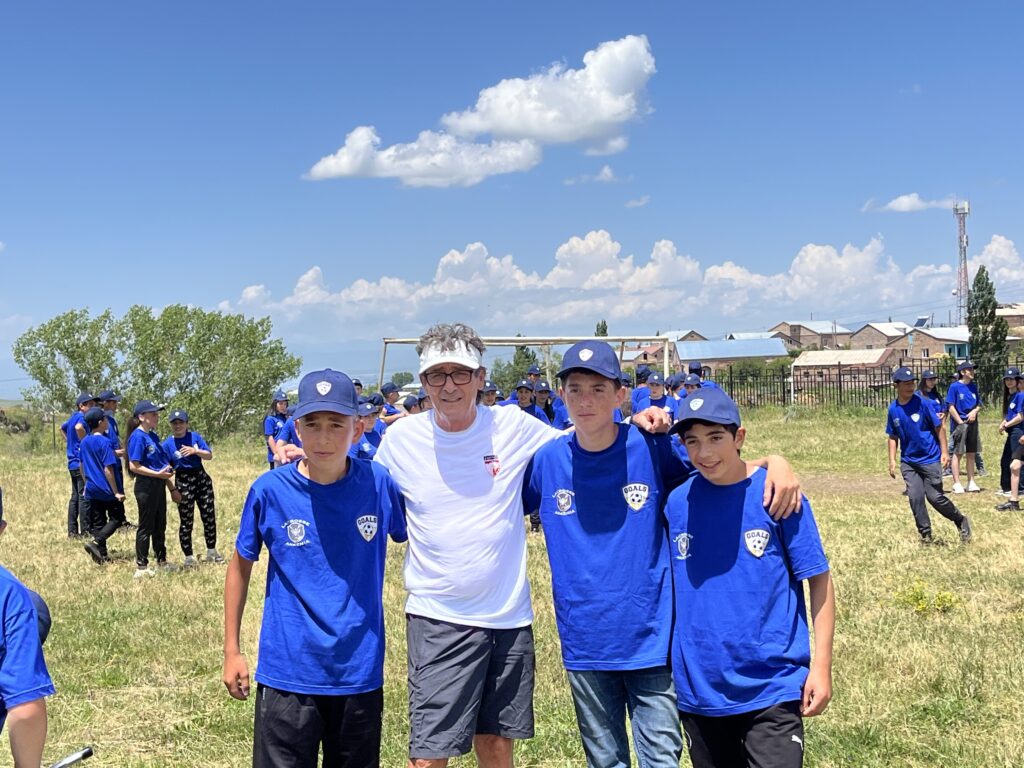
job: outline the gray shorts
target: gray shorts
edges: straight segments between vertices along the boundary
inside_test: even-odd
[[[980,452],[980,440],[979,425],[977,421],[971,422],[964,421],[953,428],[950,441],[949,452],[958,456],[962,456],[966,453],[976,453]]]
[[[410,724],[410,759],[445,759],[470,752],[475,734],[495,735],[513,739],[531,738],[534,734],[533,697],[535,660],[532,628],[492,629],[466,626],[414,615],[407,615],[408,677]]]

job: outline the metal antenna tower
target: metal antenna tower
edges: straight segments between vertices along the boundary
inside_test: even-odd
[[[957,295],[957,304],[956,319],[958,326],[967,323],[967,309],[969,289],[968,284],[967,252],[968,242],[968,237],[966,229],[966,220],[970,213],[970,205],[968,201],[954,203],[953,211],[958,223],[958,263],[957,286],[953,293]]]

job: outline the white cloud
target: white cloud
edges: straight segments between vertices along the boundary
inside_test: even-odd
[[[655,72],[655,62],[646,36],[630,35],[619,40],[604,42],[584,55],[582,69],[567,69],[560,62],[528,78],[509,78],[481,91],[475,106],[465,111],[446,114],[441,122],[450,132],[460,136],[475,137],[482,134],[518,139],[529,138],[545,144],[591,141],[596,151],[621,151],[626,145],[620,134],[622,125],[646,113],[645,89],[648,80]]]
[[[639,198],[629,200],[625,203],[625,207],[630,209],[642,207],[648,204],[651,199],[650,195],[644,195]]]
[[[373,126],[359,126],[347,135],[344,146],[332,155],[324,157],[313,166],[308,175],[313,180],[343,177],[399,178],[405,185],[441,187],[454,186],[472,186],[493,175],[529,170],[541,161],[541,147],[532,140],[494,141],[487,144],[469,142],[448,134],[429,131],[422,131],[414,142],[389,146],[383,150],[379,149],[381,141]]]
[[[322,157],[305,176],[312,180],[346,177],[398,178],[405,186],[430,187],[473,186],[490,176],[530,170],[542,160],[542,145],[585,142],[587,154],[606,155],[624,151],[629,141],[622,133],[625,125],[647,113],[646,84],[656,67],[646,36],[628,36],[619,40],[604,42],[584,55],[582,69],[567,69],[560,63],[528,78],[509,78],[481,91],[474,107],[442,116],[443,131],[422,130],[414,141],[382,147],[375,126],[358,126],[347,134],[344,145],[332,154]],[[483,134],[493,137],[489,144],[474,140]]]
[[[434,321],[461,319],[490,335],[590,332],[596,319],[614,320],[619,331],[645,333],[683,321],[711,333],[726,326],[768,327],[787,315],[813,313],[842,321],[916,313],[906,306],[948,306],[955,276],[952,264],[922,264],[901,269],[878,236],[861,245],[806,244],[793,256],[787,267],[777,272],[756,270],[759,254],[748,255],[746,263],[730,260],[705,266],[668,239],[655,242],[648,256],[631,255],[604,229],[572,237],[556,248],[547,267],[536,273],[522,268],[512,255],[494,256],[479,242],[439,255],[432,270],[425,268],[419,281],[387,275],[331,288],[327,270],[315,265],[299,277],[288,296],[274,296],[265,285],[248,286],[235,301],[220,305],[228,310],[271,315],[290,335],[326,336],[341,341],[415,335]],[[1024,274],[1024,264],[1013,242],[997,234],[971,262],[972,269],[985,262],[997,283]]]
[[[968,271],[972,280],[981,264],[985,266],[995,286],[998,298],[1001,285],[1018,296],[1024,293],[1024,264],[1013,241],[1001,235],[994,235],[985,246],[980,254],[968,259]]]
[[[923,200],[917,192],[912,193],[901,195],[891,200],[883,206],[877,206],[874,199],[868,200],[861,209],[862,212],[882,211],[889,212],[917,212],[930,209],[952,209],[956,201],[955,196],[950,196],[937,200]]]
[[[592,183],[618,183],[625,180],[616,176],[612,168],[606,164],[595,174],[590,175],[586,174],[577,177],[566,179],[563,184],[570,186],[575,184]]]

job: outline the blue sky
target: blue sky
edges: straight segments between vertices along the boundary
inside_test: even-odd
[[[955,277],[956,231],[950,201],[970,198],[971,263],[990,266],[1002,301],[1024,300],[1021,252],[1024,78],[1019,49],[1024,13],[1013,3],[609,3],[423,4],[229,3],[111,4],[4,4],[0,15],[0,397],[16,396],[23,375],[10,358],[10,344],[24,329],[72,307],[111,308],[179,302],[273,317],[276,334],[312,368],[329,365],[365,375],[377,368],[381,336],[416,336],[433,321],[465,320],[489,335],[587,334],[604,317],[615,335],[693,326],[712,336],[810,316],[851,325],[930,312],[947,319]]]

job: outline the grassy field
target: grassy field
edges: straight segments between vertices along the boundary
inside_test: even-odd
[[[1024,516],[993,511],[997,478],[981,479],[985,493],[956,498],[975,523],[975,542],[963,548],[951,523],[932,513],[939,546],[921,548],[900,483],[887,477],[882,416],[877,413],[815,414],[767,410],[747,415],[750,455],[777,451],[788,456],[799,473],[816,512],[836,581],[838,612],[833,703],[823,717],[808,722],[807,766],[1019,766],[1024,764],[1024,548]],[[0,477],[10,529],[0,541],[0,562],[46,598],[55,620],[45,654],[59,693],[50,700],[49,761],[88,743],[97,747],[93,766],[249,766],[253,704],[232,701],[220,684],[223,565],[133,582],[133,536],[118,534],[109,543],[115,562],[101,569],[64,533],[69,482],[62,455],[29,452],[27,439],[0,439]],[[537,737],[517,747],[518,766],[579,766],[584,764],[554,626],[543,537],[530,536],[530,554],[538,667],[536,701]],[[404,766],[406,744],[405,653],[400,567],[405,547],[392,546],[387,573],[388,640],[383,765]],[[230,551],[244,494],[263,466],[260,445],[218,445],[209,468],[216,486],[222,551]],[[242,636],[248,658],[254,663],[265,567],[257,565]],[[997,470],[1000,443],[993,424],[982,424],[990,466]],[[167,548],[179,562],[176,509],[170,504]],[[10,761],[6,736],[0,738],[0,766]],[[471,756],[452,762],[457,766],[476,765]]]

